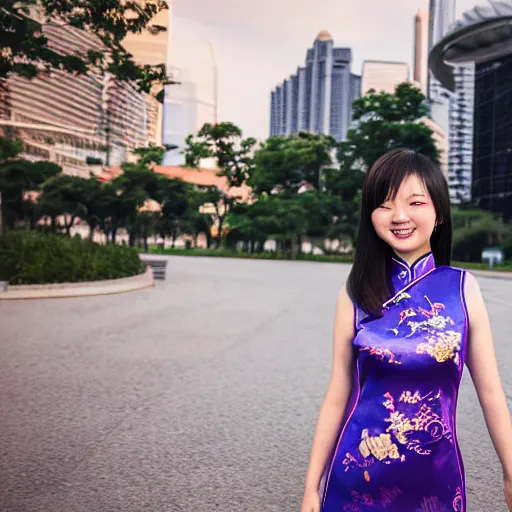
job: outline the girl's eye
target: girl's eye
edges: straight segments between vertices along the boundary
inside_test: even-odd
[[[426,203],[420,202],[413,202],[412,205],[422,205]]]

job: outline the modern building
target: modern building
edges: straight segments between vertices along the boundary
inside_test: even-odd
[[[334,47],[333,37],[326,31],[321,31],[313,43],[313,47],[307,50],[305,65],[298,68],[296,73],[281,83],[271,93],[270,104],[270,135],[287,135],[303,131],[307,131],[331,135],[338,141],[344,140],[352,121],[352,102],[360,96],[360,77],[351,73],[352,53],[350,48]]]
[[[362,81],[361,92],[364,96],[371,88],[377,92],[385,92],[393,94],[397,85],[409,81],[409,67],[406,63],[383,61],[367,60],[363,62],[361,82]]]
[[[448,182],[449,179],[449,153],[448,134],[429,117],[424,117],[417,120],[432,130],[432,137],[435,145],[439,153],[439,166]]]
[[[430,0],[429,9],[429,31],[428,50],[430,52],[434,45],[446,35],[455,22],[455,0]],[[450,94],[441,84],[432,73],[429,72],[427,86],[427,96],[429,101],[432,119],[447,133],[449,133],[449,120],[450,116],[449,112]]]
[[[165,155],[164,165],[181,165],[185,162],[184,151],[186,139],[189,135],[194,135],[202,128],[205,123],[216,124],[218,120],[218,76],[216,58],[213,44],[204,37],[206,30],[200,22],[173,16],[167,58],[167,67],[175,83],[165,87],[164,107],[163,138],[164,143],[177,147]],[[202,163],[202,165],[214,166],[215,162]]]
[[[36,77],[30,80],[14,74],[7,81],[7,90],[1,96],[0,129],[11,128],[25,143],[24,157],[33,160],[45,159],[59,164],[67,174],[88,177],[90,170],[88,163],[94,160],[117,165],[126,160],[131,148],[146,145],[149,139],[151,120],[155,112],[150,100],[128,83],[118,84],[108,75],[103,77],[92,72],[85,75],[72,75],[58,69],[49,72],[43,71]],[[94,35],[72,27],[54,24],[43,24],[43,33],[48,39],[50,47],[62,53],[103,49],[100,40]]]
[[[451,202],[455,204],[471,201],[471,185],[473,146],[473,127],[474,105],[475,71],[474,63],[458,66],[454,69],[455,85],[455,92],[450,100],[449,141],[449,185]]]
[[[419,9],[414,20],[414,60],[413,81],[417,83],[422,92],[426,95],[427,91],[428,73],[428,51],[429,29],[429,16],[428,11]]]
[[[501,213],[506,220],[512,219],[512,4],[508,2],[498,2],[494,1],[485,6],[480,6],[464,13],[462,19],[455,25],[454,29],[434,46],[429,57],[429,66],[432,72],[444,87],[452,91],[456,91],[456,75],[454,67],[463,64],[474,62],[475,67],[473,153],[472,162],[472,199],[482,208]]]
[[[144,65],[157,66],[162,64],[166,64],[169,47],[171,15],[171,8],[161,10],[153,17],[151,21],[143,31],[139,33],[130,33],[123,39],[123,47],[132,54],[133,58],[138,65]],[[161,91],[162,85],[155,85],[152,90],[150,95],[146,95],[148,106],[148,132],[149,142],[159,145],[162,145],[163,104],[154,99]]]

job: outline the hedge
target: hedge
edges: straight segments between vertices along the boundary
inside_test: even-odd
[[[12,285],[21,284],[40,284],[90,281],[112,279],[132,276],[144,272],[145,266],[141,260],[136,249],[126,246],[96,244],[77,235],[73,237],[57,234],[34,231],[20,231],[9,231],[0,237],[0,280],[7,281]]]

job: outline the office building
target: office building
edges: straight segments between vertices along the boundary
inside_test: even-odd
[[[378,92],[385,92],[393,94],[397,85],[409,81],[409,67],[406,63],[396,62],[378,61],[368,60],[363,63],[361,82],[362,81],[361,91],[364,96],[371,88]]]
[[[186,138],[190,135],[194,135],[202,128],[205,123],[216,124],[218,120],[218,76],[215,52],[212,43],[205,38],[206,31],[202,23],[184,18],[172,17],[172,25],[167,57],[167,66],[175,83],[165,87],[164,105],[163,142],[177,148],[166,153],[164,165],[183,165],[185,161],[184,150],[186,143]],[[215,161],[201,162],[202,166],[214,167]]]
[[[304,66],[298,68],[295,74],[286,79],[270,93],[270,135],[287,135],[303,131],[307,131],[331,135],[338,141],[344,140],[352,121],[352,102],[360,96],[361,85],[359,76],[351,73],[352,53],[350,48],[334,47],[333,37],[326,31],[321,31],[313,43],[313,47],[307,50]]]
[[[455,0],[430,0],[429,9],[429,33],[428,48],[430,52],[434,45],[446,35],[453,26],[455,22]],[[432,119],[447,133],[449,133],[449,110],[450,94],[435,77],[432,73],[428,73],[427,94],[430,106]]]
[[[455,92],[457,87],[457,76],[452,64],[475,62],[475,69],[472,174],[472,199],[479,207],[501,214],[506,221],[512,219],[512,22],[512,4],[508,2],[492,2],[484,6],[480,6],[466,12],[451,32],[434,46],[429,57],[429,66],[432,72],[444,87]]]
[[[455,204],[471,201],[471,188],[473,145],[473,127],[474,105],[475,73],[474,63],[462,66],[457,66],[454,71],[455,83],[455,90],[450,102],[449,156],[449,184],[451,201]]]
[[[152,18],[150,22],[142,32],[138,33],[128,33],[123,40],[123,47],[132,54],[135,62],[139,65],[144,65],[157,66],[162,64],[166,64],[170,36],[169,32],[171,19],[171,8],[161,10]],[[154,98],[160,93],[163,86],[160,84],[155,84],[152,89],[150,95],[146,95],[148,120],[147,121],[149,142],[159,145],[162,145],[163,104]]]
[[[414,20],[414,61],[413,80],[425,95],[427,94],[428,71],[428,51],[429,29],[429,18],[428,11],[419,9]]]
[[[155,116],[154,103],[128,83],[119,84],[109,75],[102,76],[92,71],[85,75],[75,75],[56,69],[49,71],[42,70],[37,77],[30,80],[18,75],[11,75],[7,81],[7,89],[3,92],[1,100],[3,106],[0,112],[0,128],[11,129],[24,141],[24,157],[31,160],[44,159],[58,163],[66,174],[89,177],[90,171],[88,164],[93,161],[118,165],[127,159],[131,149],[146,145],[149,139],[148,121]],[[76,51],[103,50],[101,41],[94,35],[70,26],[53,24],[43,24],[43,32],[51,48],[63,53],[72,53]]]

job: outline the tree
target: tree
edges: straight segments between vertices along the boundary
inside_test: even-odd
[[[202,213],[200,210],[202,206],[208,203],[209,199],[209,191],[196,186],[188,194],[188,208],[181,218],[180,225],[181,232],[192,236],[194,241],[194,247],[197,247],[197,238],[201,233],[205,233],[208,248],[210,246],[212,237],[211,230],[214,221],[213,216],[207,213]]]
[[[38,208],[41,216],[47,216],[51,218],[52,222],[52,230],[56,232],[57,226],[57,217],[62,217],[64,221],[64,227],[67,235],[69,235],[71,228],[78,217],[83,218],[87,216],[87,208],[85,203],[86,193],[89,180],[85,178],[60,174],[49,179],[44,182],[41,188],[41,194],[38,200]]]
[[[127,81],[136,85],[140,91],[149,92],[154,82],[167,83],[166,71],[164,63],[155,66],[137,65],[130,54],[122,46],[123,39],[130,33],[139,33],[148,26],[154,16],[160,11],[169,8],[164,0],[147,0],[143,2],[118,0],[3,0],[0,10],[0,31],[2,38],[0,57],[0,81],[12,73],[33,79],[42,69],[61,69],[71,73],[85,74],[93,70],[100,73],[110,73],[121,81]],[[64,54],[55,50],[49,42],[44,30],[44,26],[60,26],[65,25],[90,32],[98,36],[99,46],[86,51]],[[42,17],[45,22],[38,21]]]
[[[453,239],[453,258],[457,261],[464,261],[477,262],[481,261],[481,255],[483,248],[491,246],[500,246],[504,248],[508,255],[507,244],[509,242],[511,233],[510,226],[503,223],[501,219],[496,219],[494,215],[490,212],[474,209],[461,209],[459,206],[452,208],[452,221],[454,230]]]
[[[18,157],[23,148],[23,143],[20,139],[8,137],[0,137],[0,231],[14,228],[18,221],[25,220],[33,227],[36,221],[32,203],[24,198],[25,192],[38,189],[41,184],[46,180],[61,173],[61,167],[54,163],[45,161],[33,162]]]
[[[176,239],[180,233],[180,223],[185,215],[189,207],[189,198],[191,194],[191,185],[180,180],[163,178],[159,184],[160,186],[158,195],[160,203],[162,207],[162,213],[158,223],[157,230],[164,239],[167,235],[171,237],[171,244],[173,248]]]
[[[148,146],[136,148],[131,152],[138,157],[137,165],[149,166],[154,165],[162,165],[162,164],[166,151],[177,148],[173,145],[158,146],[152,143],[151,142]]]
[[[139,209],[143,206],[145,201],[150,198],[158,201],[160,190],[160,181],[166,179],[155,173],[144,165],[126,163],[121,166],[124,173],[114,179],[112,183],[114,189],[115,197],[113,202],[112,221],[112,228],[113,240],[115,244],[115,234],[117,230],[118,223],[123,224],[127,230],[129,235],[129,245],[134,247],[137,229],[137,217]]]
[[[408,83],[404,83],[397,86],[394,94],[383,92],[377,93],[372,89],[364,96],[354,101],[353,106],[353,119],[358,121],[358,127],[348,131],[347,138],[347,143],[342,145],[343,150],[355,164],[366,170],[370,168],[379,157],[390,150],[400,147],[406,147],[423,154],[439,164],[439,153],[434,143],[432,130],[421,121],[428,113],[428,109],[425,103],[425,98],[420,90]]]
[[[272,136],[255,152],[254,160],[255,164],[253,173],[248,182],[256,195],[278,191],[285,191],[290,194],[296,194],[303,184],[308,183],[316,188],[320,188],[323,171],[333,164],[331,155],[336,143],[332,137],[317,133],[300,132],[299,134],[288,136]]]
[[[218,124],[205,123],[196,136],[190,135],[186,138],[185,157],[186,165],[190,167],[199,167],[201,159],[210,158],[215,160],[219,169],[216,175],[226,178],[227,188],[240,187],[249,179],[253,171],[253,162],[252,151],[256,143],[253,137],[243,138],[242,130],[234,124],[229,122],[223,122]],[[219,246],[222,239],[222,232],[224,219],[231,206],[236,203],[236,198],[213,186],[208,192],[210,201],[215,205],[218,223],[218,238]]]

